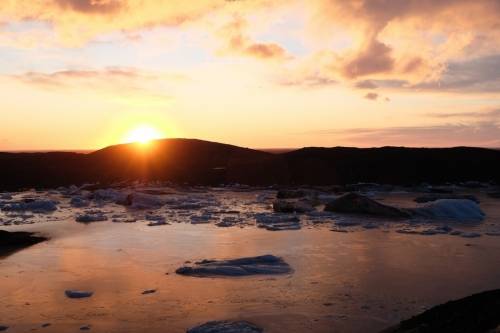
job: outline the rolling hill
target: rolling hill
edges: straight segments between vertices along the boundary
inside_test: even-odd
[[[181,183],[208,185],[236,183],[252,185],[270,185],[274,184],[291,185],[328,185],[367,182],[408,185],[424,182],[435,183],[470,181],[500,182],[500,150],[464,147],[446,148],[406,148],[402,147],[358,148],[341,147],[327,148],[310,147],[277,154],[230,145],[193,139],[164,139],[152,142],[146,146],[138,144],[126,144],[111,146],[88,154],[64,152],[34,153],[0,153],[0,190],[11,190],[29,187],[44,188],[94,182],[109,183],[138,180],[157,180]]]

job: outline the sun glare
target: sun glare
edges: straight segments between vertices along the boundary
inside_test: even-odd
[[[164,137],[164,136],[161,132],[154,128],[149,126],[141,126],[136,128],[129,132],[129,133],[126,137],[126,142],[135,142],[143,144],[146,144],[153,140],[160,139]]]

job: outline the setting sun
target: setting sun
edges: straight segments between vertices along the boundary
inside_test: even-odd
[[[160,139],[166,136],[156,129],[152,127],[144,125],[136,128],[129,132],[125,140],[127,142],[136,142],[144,144],[148,143],[152,140]]]

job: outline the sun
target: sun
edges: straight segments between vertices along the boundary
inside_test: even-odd
[[[127,135],[125,141],[130,143],[135,142],[143,144],[146,144],[153,140],[160,139],[164,137],[163,133],[152,127],[146,125],[142,125],[130,131]]]

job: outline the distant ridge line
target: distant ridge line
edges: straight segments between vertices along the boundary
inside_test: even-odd
[[[0,153],[0,190],[10,190],[30,187],[45,188],[95,182],[106,184],[133,180],[150,181],[167,181],[180,184],[215,185],[223,184],[272,185],[339,185],[366,182],[399,185],[413,185],[425,182],[434,184],[452,182],[480,181],[500,184],[500,151],[496,149],[468,147],[436,148],[385,147],[373,148],[333,147],[310,147],[278,152],[244,148],[232,145],[193,139],[164,139],[151,142],[147,147],[139,144],[122,144],[111,146],[85,154],[69,152],[27,153]]]

